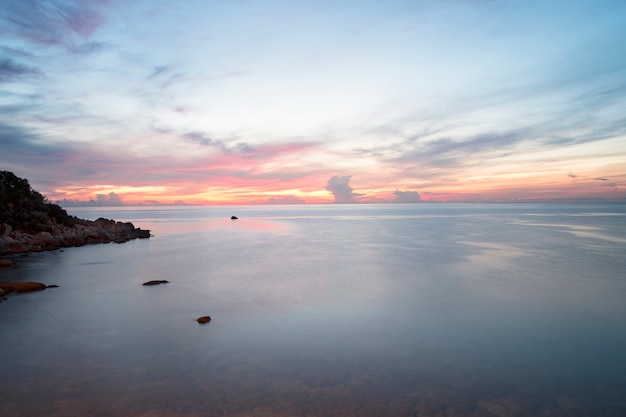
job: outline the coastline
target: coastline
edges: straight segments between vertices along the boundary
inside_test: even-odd
[[[79,220],[71,226],[60,224],[51,219],[46,230],[35,233],[30,233],[18,230],[9,224],[5,223],[0,224],[0,255],[14,255],[56,250],[68,247],[82,246],[87,244],[108,243],[122,243],[135,239],[150,238],[150,231],[137,228],[130,222],[119,222],[110,219],[100,218],[94,221],[86,220]]]
[[[0,268],[13,267],[13,262],[9,257],[19,255],[26,255],[30,253],[59,250],[63,248],[83,246],[88,244],[109,243],[122,243],[135,239],[150,238],[150,231],[137,228],[130,222],[124,223],[102,218],[92,221],[79,219],[71,226],[57,224],[55,220],[51,219],[46,230],[35,233],[28,233],[17,230],[7,223],[0,223]],[[18,293],[40,291],[50,287],[56,287],[37,282],[15,281],[17,282],[0,282],[0,303],[5,300],[8,293],[14,292]]]

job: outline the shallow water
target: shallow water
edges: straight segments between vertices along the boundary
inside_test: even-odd
[[[622,205],[421,205],[347,205],[129,208],[72,210],[71,214],[84,218],[110,217],[152,231],[153,238],[120,244],[94,245],[16,258],[14,267],[0,270],[0,280],[32,280],[61,286],[41,292],[11,296],[0,307],[0,344],[3,361],[0,371],[0,416],[591,416],[626,416],[626,274],[626,207]],[[148,288],[140,284],[151,279],[167,279],[171,283]],[[200,326],[194,319],[209,314],[214,320]]]

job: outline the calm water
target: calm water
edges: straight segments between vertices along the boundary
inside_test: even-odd
[[[0,270],[0,280],[32,280],[61,286],[38,293],[14,295],[0,305],[0,416],[103,416],[325,416],[626,416],[626,206],[618,205],[360,205],[133,208],[69,211],[82,218],[106,217],[126,221],[153,232],[153,238],[120,244],[94,245],[16,258],[14,268]],[[169,279],[169,284],[147,288],[140,284],[151,279]],[[195,318],[208,314],[214,318],[208,325],[197,324]]]

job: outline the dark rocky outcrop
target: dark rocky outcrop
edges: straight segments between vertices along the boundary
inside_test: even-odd
[[[196,321],[201,324],[205,324],[211,321],[211,317],[209,316],[201,316],[203,317],[199,317]]]
[[[100,218],[94,221],[80,219],[70,215],[58,205],[50,203],[39,193],[31,188],[27,180],[16,177],[13,173],[6,171],[0,171],[0,254],[13,254],[45,251],[94,243],[125,242],[133,239],[150,237],[150,231],[137,228],[130,222],[123,223],[108,219]]]
[[[169,283],[169,281],[165,280],[152,280],[141,284],[145,286],[150,286],[162,284]]]
[[[122,243],[133,239],[150,237],[150,231],[137,228],[130,222],[124,223],[101,218],[93,221],[77,219],[74,225],[68,226],[56,223],[53,219],[48,222],[46,231],[32,232],[26,232],[5,223],[0,224],[0,254],[11,254],[48,251],[62,248],[79,246],[96,243]]]
[[[232,217],[231,215],[231,220],[236,220],[239,218],[233,215]]]

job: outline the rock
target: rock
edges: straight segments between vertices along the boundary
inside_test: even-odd
[[[150,231],[137,228],[130,222],[124,223],[102,218],[93,221],[76,219],[72,225],[63,225],[51,220],[45,226],[45,230],[35,231],[28,230],[6,224],[1,224],[0,243],[0,254],[14,254],[55,250],[66,247],[79,246],[87,244],[116,242],[121,243],[134,239],[150,238]]]
[[[9,267],[13,264],[11,260],[5,259],[0,259],[0,267]]]
[[[209,316],[201,316],[203,317],[199,317],[196,321],[201,324],[203,324],[207,323],[211,321],[211,317]]]
[[[162,284],[169,283],[169,281],[165,280],[153,280],[146,282],[141,285],[148,286],[157,285]]]
[[[48,287],[46,288],[58,288],[59,286],[55,284],[51,284],[46,286]]]
[[[2,289],[7,293],[14,291],[18,293],[27,292],[37,291],[46,289],[47,286],[45,284],[36,282],[0,282],[0,289]]]
[[[235,220],[239,218],[235,216],[231,216],[231,220]]]
[[[13,229],[11,225],[5,223],[1,223],[3,224],[0,224],[0,234],[3,235],[9,236],[12,232]]]
[[[4,289],[0,288],[0,299],[2,299],[6,293],[6,291]]]

